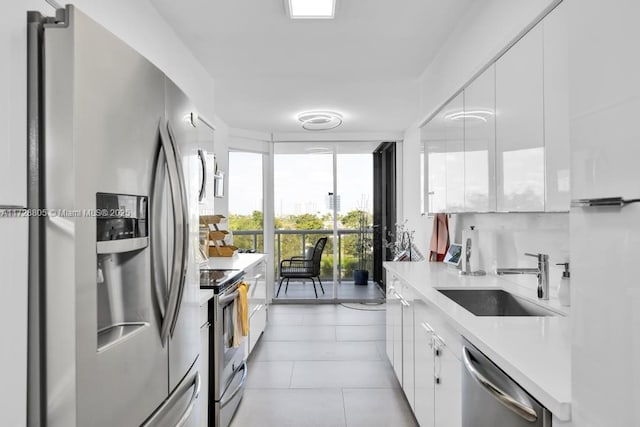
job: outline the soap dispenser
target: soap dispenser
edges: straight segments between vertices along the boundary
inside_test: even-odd
[[[555,265],[560,265],[564,266],[564,269],[558,290],[558,296],[561,306],[570,306],[570,279],[569,262],[565,263],[559,263]]]

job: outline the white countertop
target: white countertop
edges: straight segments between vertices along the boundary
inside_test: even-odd
[[[534,289],[517,285],[504,278],[491,275],[476,277],[460,276],[457,268],[441,263],[419,262],[386,262],[385,268],[407,283],[442,312],[446,321],[487,356],[555,415],[560,420],[569,420],[571,415],[571,349],[570,318],[561,316],[545,317],[489,317],[475,316],[433,288],[500,288],[545,307],[568,316],[568,309],[561,306],[553,296],[547,302],[538,300]]]
[[[239,253],[232,257],[210,257],[207,261],[200,263],[200,268],[224,270],[245,270],[253,266],[265,258],[265,254],[259,253]]]
[[[206,261],[200,263],[200,269],[206,269],[231,270],[245,270],[254,266],[265,258],[265,254],[259,253],[239,253],[232,257],[211,257]],[[207,303],[213,296],[213,290],[207,289],[201,289],[199,302],[201,306]]]

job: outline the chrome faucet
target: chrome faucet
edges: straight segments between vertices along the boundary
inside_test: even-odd
[[[546,254],[535,254],[525,253],[525,255],[537,258],[538,262],[538,268],[498,268],[496,272],[498,275],[513,274],[537,274],[538,284],[537,294],[539,299],[545,300],[549,300],[549,256]]]

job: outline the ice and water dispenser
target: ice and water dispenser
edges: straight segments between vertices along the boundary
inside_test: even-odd
[[[147,249],[149,245],[148,226],[148,198],[144,196],[98,193],[96,197],[96,209],[97,237],[96,241],[97,261],[97,351],[104,350],[129,335],[149,324],[151,313],[149,288],[150,280],[149,256]]]

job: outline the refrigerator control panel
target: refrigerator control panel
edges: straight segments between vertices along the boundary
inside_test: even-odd
[[[107,241],[145,237],[149,236],[147,227],[148,221],[148,198],[145,196],[141,196],[106,193],[96,193],[97,241]]]

